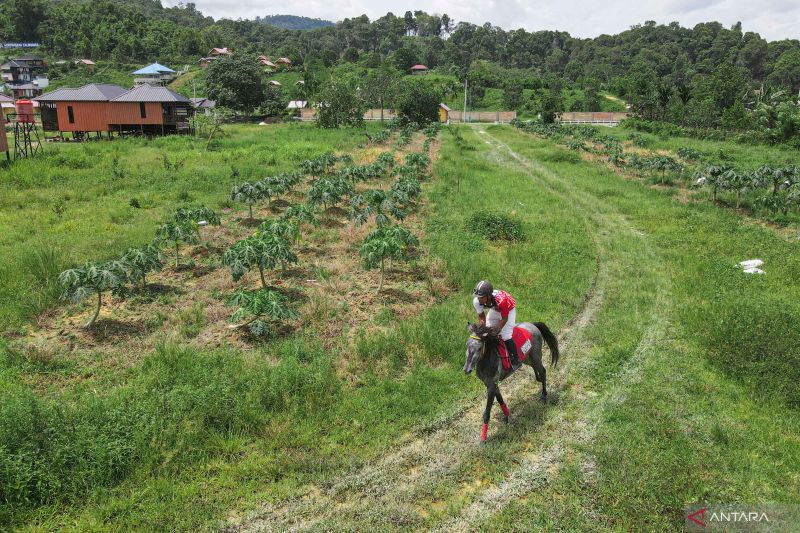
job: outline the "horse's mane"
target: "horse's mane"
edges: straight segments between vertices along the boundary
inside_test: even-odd
[[[495,328],[484,325],[480,325],[476,324],[471,327],[472,331],[475,335],[493,343],[499,342],[500,338]]]

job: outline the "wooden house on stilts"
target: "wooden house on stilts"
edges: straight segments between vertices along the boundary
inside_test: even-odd
[[[90,84],[78,89],[62,88],[35,99],[40,103],[42,124],[45,132],[58,132],[63,139],[64,133],[72,133],[73,138],[84,139],[94,132],[98,137],[104,132],[108,133],[160,135],[172,133],[186,133],[190,131],[190,118],[194,111],[190,100],[163,86],[143,85],[127,90],[117,85],[103,84]]]

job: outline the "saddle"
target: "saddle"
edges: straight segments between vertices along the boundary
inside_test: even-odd
[[[512,334],[512,339],[516,345],[518,358],[521,364],[525,360],[533,347],[533,337],[529,331],[521,327],[514,327]],[[506,348],[505,343],[501,340],[498,344],[498,352],[500,356],[501,363],[504,369],[508,370],[512,368],[510,357]]]

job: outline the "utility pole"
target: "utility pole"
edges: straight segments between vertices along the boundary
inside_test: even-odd
[[[467,121],[466,116],[467,118],[466,112],[467,114],[467,78],[465,75],[464,103],[464,107],[462,119],[462,122],[466,123]]]

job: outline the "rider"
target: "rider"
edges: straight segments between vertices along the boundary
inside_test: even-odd
[[[492,284],[487,281],[483,280],[478,282],[474,290],[473,304],[478,316],[480,324],[489,326],[497,329],[508,351],[512,366],[517,367],[519,362],[516,346],[512,338],[513,329],[516,324],[516,303],[512,296],[503,290],[493,290]]]

